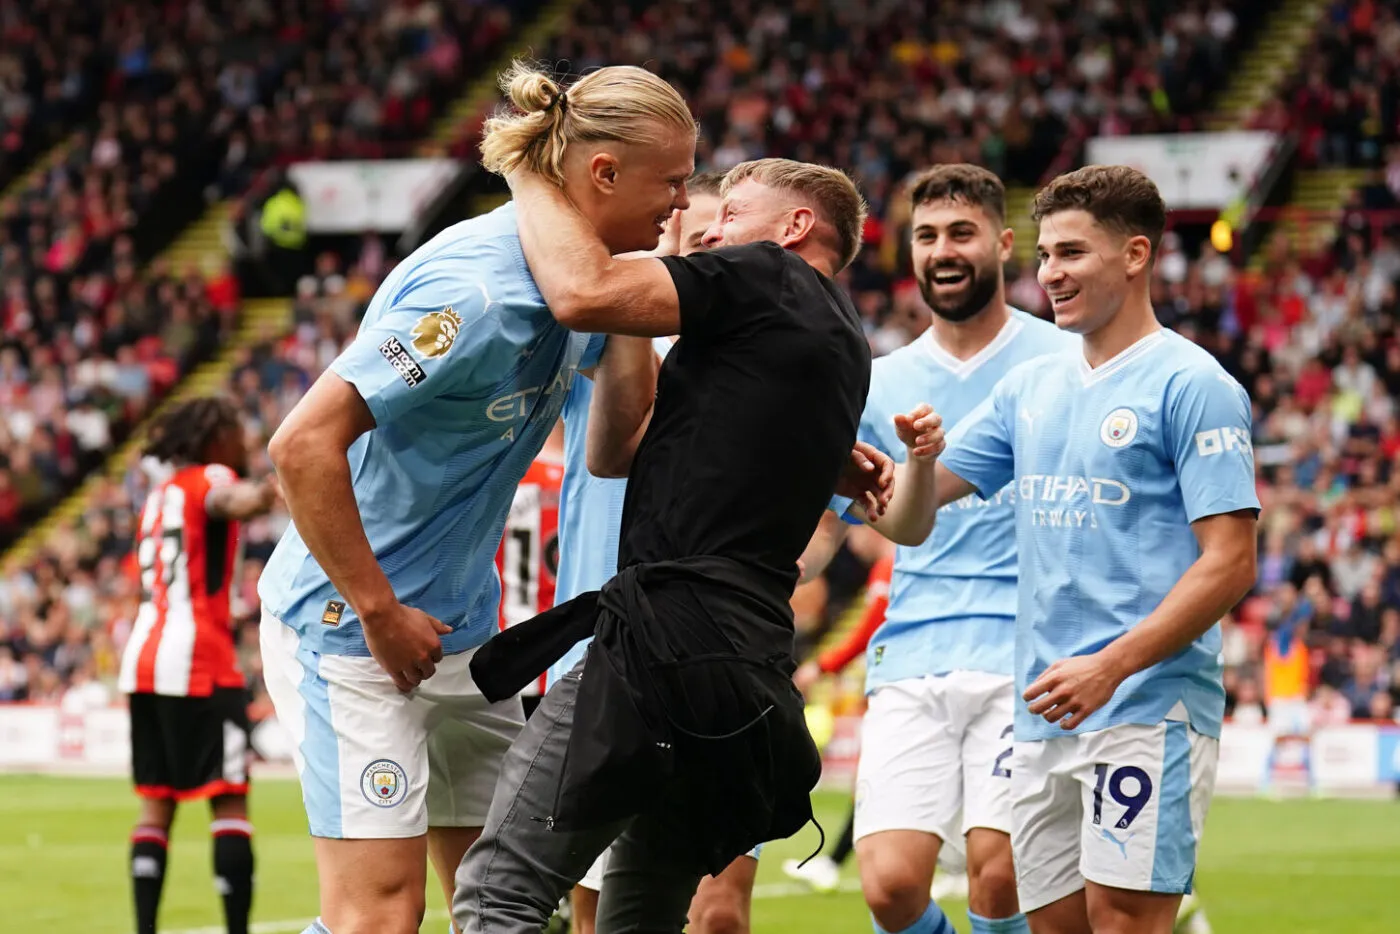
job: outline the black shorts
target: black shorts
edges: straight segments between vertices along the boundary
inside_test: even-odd
[[[247,793],[249,747],[248,692],[241,688],[220,688],[207,697],[167,696],[141,693],[129,695],[130,731],[134,785],[140,797],[181,801]]]

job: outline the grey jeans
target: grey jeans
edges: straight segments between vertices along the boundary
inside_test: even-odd
[[[554,804],[573,721],[581,664],[550,690],[505,757],[483,833],[466,854],[456,873],[452,914],[464,934],[539,934],[560,902],[603,851],[613,844],[597,914],[597,934],[679,934],[686,924],[688,907],[703,875],[664,809],[613,824],[571,833],[548,829],[545,822]]]

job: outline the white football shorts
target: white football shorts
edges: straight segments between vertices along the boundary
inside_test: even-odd
[[[301,645],[296,632],[264,610],[259,630],[265,682],[279,721],[290,734],[312,836],[329,838],[368,839],[408,838],[424,834],[429,826],[476,827],[484,824],[504,755],[524,724],[521,702],[517,697],[492,705],[478,691],[468,668],[473,651],[446,656],[433,676],[405,696],[373,658],[321,655]]]
[[[1017,744],[1012,759],[1012,841],[1021,909],[1029,913],[1082,889],[1087,881],[1128,890],[1183,894],[1191,892],[1198,845],[1213,792],[1220,741],[1196,732],[1185,722],[1169,721],[1154,725],[1120,725],[1089,733]]]
[[[947,847],[961,852],[966,831],[978,827],[1011,832],[1010,803],[1014,682],[1010,676],[973,671],[957,671],[942,675],[901,680],[878,687],[870,697],[864,720],[857,776],[854,839],[889,830],[915,830],[937,835]]]

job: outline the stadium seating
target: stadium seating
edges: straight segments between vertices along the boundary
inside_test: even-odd
[[[4,681],[0,681],[0,700],[55,700],[79,668],[107,681],[114,679],[121,649],[133,623],[138,600],[133,517],[143,500],[149,483],[139,463],[133,462],[122,482],[103,481],[88,510],[77,522],[61,525],[29,566],[0,576],[0,654],[7,648],[23,673],[6,698]],[[385,269],[369,256],[344,272],[333,258],[324,258],[316,273],[303,281],[294,310],[295,330],[283,340],[246,349],[236,361],[226,390],[240,401],[248,424],[254,477],[271,471],[265,447],[276,426],[354,332],[365,303]],[[256,621],[256,580],[288,517],[283,512],[245,525],[245,562],[234,593],[235,615],[242,624]],[[260,686],[255,626],[245,627],[242,657],[256,692]]]
[[[1241,2],[1105,4],[1084,8],[1067,0],[1034,4],[1011,1],[983,4],[893,2],[872,9],[820,2],[751,4],[710,0],[700,3],[585,0],[546,57],[579,72],[604,63],[647,63],[685,92],[702,126],[700,162],[720,169],[761,153],[850,166],[873,198],[912,169],[934,161],[973,161],[986,164],[1011,181],[1033,185],[1055,159],[1075,122],[1089,121],[1097,132],[1120,133],[1178,129],[1206,107],[1239,40],[1241,19],[1258,16],[1256,5]]]
[[[244,192],[262,169],[280,161],[309,157],[377,156],[421,134],[438,108],[508,35],[514,9],[532,10],[531,3],[333,4],[288,0],[277,11],[222,1],[172,9],[153,3],[129,4],[101,23],[101,39],[112,58],[98,76],[105,99],[97,106],[94,123],[75,132],[61,160],[31,178],[0,206],[0,340],[14,362],[0,369],[0,388],[9,403],[0,425],[0,545],[79,479],[99,449],[77,443],[58,421],[35,416],[34,406],[63,407],[95,393],[92,435],[117,441],[180,374],[215,347],[234,309],[225,272],[210,285],[221,307],[208,300],[206,285],[157,269],[142,282],[136,270],[202,211],[206,188],[225,196]],[[51,28],[45,11],[67,10],[63,3],[34,7],[32,32]],[[69,54],[80,64],[85,45],[75,41]],[[41,45],[36,62],[53,58]]]
[[[52,173],[0,209],[0,447],[0,534],[23,524],[53,494],[53,478],[75,478],[114,441],[200,346],[216,337],[237,300],[237,284],[155,272],[138,281],[153,193],[168,176],[172,143],[207,145],[208,163],[174,168],[227,197],[247,190],[261,168],[298,156],[383,153],[420,133],[442,97],[509,28],[506,8],[442,3],[438,25],[409,19],[416,5],[378,4],[368,13],[310,17],[310,5],[288,3],[302,17],[278,20],[286,55],[247,66],[220,58],[236,41],[161,80],[133,53],[110,67],[96,129]],[[1190,129],[1203,114],[1261,8],[1240,2],[1077,6],[1067,2],[943,5],[930,17],[904,1],[885,4],[876,17],[815,0],[790,5],[582,0],[565,35],[537,54],[576,72],[607,62],[648,62],[687,93],[703,126],[700,163],[721,168],[759,153],[821,159],[852,168],[875,205],[865,256],[847,277],[877,354],[900,347],[925,327],[929,316],[899,265],[876,247],[901,235],[880,220],[910,170],[936,160],[972,159],[1032,185],[1075,134]],[[1400,244],[1374,209],[1395,207],[1400,193],[1400,150],[1394,150],[1396,3],[1333,3],[1298,72],[1256,118],[1266,125],[1283,111],[1304,142],[1304,162],[1370,165],[1383,173],[1345,209],[1337,248],[1312,257],[1271,251],[1258,268],[1241,269],[1208,247],[1195,257],[1169,232],[1157,265],[1153,294],[1161,319],[1214,352],[1253,394],[1263,521],[1259,586],[1224,626],[1231,709],[1248,715],[1277,694],[1279,653],[1302,645],[1318,717],[1391,716],[1400,694],[1400,417],[1400,343],[1396,329]],[[82,669],[110,678],[136,603],[130,569],[131,515],[146,485],[135,465],[123,482],[104,484],[81,520],[59,528],[33,563],[0,577],[0,699],[52,698]],[[387,266],[376,242],[351,269],[326,256],[299,289],[294,334],[243,353],[229,386],[246,407],[257,473],[270,469],[262,449],[277,423],[353,332],[358,312]],[[251,522],[238,614],[253,619],[256,576],[286,516]],[[1046,311],[1033,270],[1011,269],[1008,298],[1030,311]],[[134,20],[166,40],[193,26]],[[1355,88],[1344,65],[1355,59],[1375,83]],[[263,27],[249,20],[231,32],[246,39]]]
[[[909,173],[933,162],[969,161],[986,165],[1014,184],[1033,185],[1087,134],[1191,130],[1224,79],[1225,70],[1264,12],[1259,5],[1238,1],[1082,5],[1065,0],[976,4],[898,0],[871,8],[813,0],[793,5],[780,3],[581,0],[573,9],[570,26],[538,57],[574,74],[607,63],[645,64],[686,94],[702,130],[696,160],[702,168],[724,168],[756,155],[785,156],[843,166],[858,180],[873,210],[864,236],[869,248],[845,277],[858,304],[891,333],[880,338],[881,349],[919,329],[925,320],[909,282],[900,282],[902,228],[887,215]]]
[[[82,120],[90,116],[102,93],[108,70],[106,53],[116,39],[96,6],[76,0],[6,0],[0,4],[0,191],[32,163],[44,150],[58,142]]]
[[[1397,109],[1400,99],[1400,4],[1393,0],[1348,0],[1330,4],[1299,60],[1255,118],[1255,124],[1298,133],[1301,156],[1307,164],[1380,166],[1387,157],[1386,150],[1400,140]]]

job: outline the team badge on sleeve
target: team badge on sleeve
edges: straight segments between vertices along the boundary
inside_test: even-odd
[[[430,359],[442,356],[450,350],[462,326],[462,318],[449,306],[440,311],[426,314],[419,319],[412,329],[413,347],[426,358]]]
[[[407,788],[407,782],[404,770],[394,761],[387,759],[379,759],[370,763],[363,771],[361,781],[362,791],[366,799],[377,806],[385,808],[392,807],[400,803]]]

